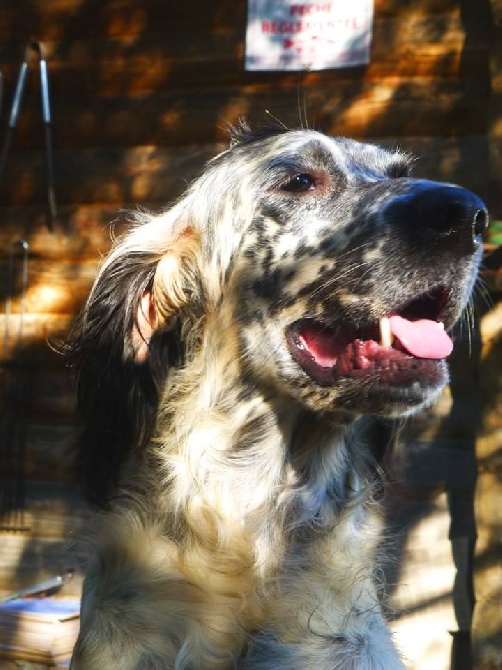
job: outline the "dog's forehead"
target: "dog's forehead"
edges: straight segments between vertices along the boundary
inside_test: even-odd
[[[389,166],[398,163],[407,163],[408,159],[405,155],[397,151],[389,151],[379,146],[368,143],[363,143],[343,137],[330,137],[323,135],[319,135],[318,142],[326,147],[331,153],[336,163],[348,174],[359,171],[370,171],[383,172],[387,170]]]
[[[304,164],[306,168],[311,167],[334,167],[348,176],[353,175],[380,175],[396,165],[405,166],[409,164],[409,156],[397,150],[392,151],[370,143],[363,143],[343,137],[337,137],[329,136],[314,130],[291,130],[260,141],[255,144],[251,143],[246,148],[256,158],[260,158],[269,167],[294,166]]]

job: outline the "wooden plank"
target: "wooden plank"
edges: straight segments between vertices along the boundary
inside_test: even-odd
[[[294,74],[260,73],[258,77],[243,72],[238,62],[224,60],[213,63],[204,58],[199,64],[178,62],[175,67],[158,71],[141,63],[128,62],[120,74],[99,64],[86,71],[68,70],[61,73],[53,94],[54,145],[68,148],[125,143],[131,144],[208,142],[215,139],[215,119],[225,114],[228,106],[245,114],[253,102],[252,97],[263,91],[265,109],[274,104],[278,94],[297,110],[298,98],[319,96],[319,90],[334,95],[342,89],[347,103],[357,93],[383,87],[405,97],[413,98],[413,89],[429,88],[432,96],[435,90],[457,88],[466,99],[465,105],[477,102],[472,91],[468,95],[463,82],[469,74],[486,103],[488,89],[482,88],[487,70],[486,52],[476,52],[467,55],[456,49],[446,50],[435,47],[406,53],[396,53],[387,62],[373,62],[366,68],[352,68],[342,71]],[[13,144],[13,151],[30,147],[45,148],[40,118],[40,102],[35,95],[32,100],[28,96]],[[399,120],[406,110],[402,110],[393,102],[387,114]],[[139,75],[132,67],[147,71],[148,75]],[[212,67],[225,74],[215,78]],[[432,132],[430,122],[425,132]],[[201,117],[199,110],[207,110]],[[194,117],[200,128],[193,124]]]
[[[57,443],[64,450],[67,444],[75,437],[73,433],[75,420],[75,397],[73,384],[63,356],[55,353],[47,347],[51,353],[48,353],[46,365],[40,367],[39,373],[35,379],[37,388],[37,393],[33,400],[32,418],[33,426],[33,433],[31,438],[34,442],[36,437],[40,442],[46,439],[47,446],[50,450]],[[45,436],[44,429],[50,429],[49,435]]]
[[[48,60],[52,95],[55,100],[86,91],[90,94],[121,94],[195,87],[244,85],[253,83],[280,82],[298,83],[298,73],[244,72],[244,32],[234,27],[207,30],[207,25],[200,29],[190,25],[183,32],[172,27],[168,30],[150,29],[145,39],[131,44],[127,35],[111,39],[104,37],[73,38],[70,52],[66,53],[64,43],[45,41],[44,45]],[[424,16],[416,15],[394,19],[377,20],[375,24],[370,65],[365,68],[345,68],[303,75],[303,84],[364,79],[370,81],[396,75],[445,77],[479,73],[487,69],[488,42],[487,35],[477,34],[465,41],[465,28],[457,10],[441,16]],[[8,93],[14,87],[19,67],[19,43],[3,46],[3,69]],[[36,74],[31,71],[24,105],[28,108],[38,106]]]
[[[57,397],[50,399],[40,397],[38,393],[46,387],[45,378],[54,374],[50,369],[51,358],[47,344],[44,349],[46,356],[44,361],[40,355],[40,365],[33,365],[29,370],[31,377],[28,397],[26,389],[14,388],[20,375],[16,367],[11,368],[19,376],[5,380],[6,373],[2,370],[2,396],[0,406],[3,415],[0,420],[2,431],[3,446],[12,445],[12,454],[23,453],[23,465],[22,478],[30,480],[63,481],[72,481],[76,480],[75,449],[79,432],[75,390],[68,370],[60,371],[61,382]],[[11,461],[4,461],[5,469],[0,475],[10,481],[12,476],[19,477],[14,455]],[[9,404],[15,393],[15,411]],[[7,391],[5,381],[10,385]],[[2,490],[6,490],[1,481]]]
[[[126,148],[104,148],[83,150],[55,150],[56,195],[59,205],[78,203],[128,203],[154,202],[161,203],[166,202],[166,194],[180,193],[186,185],[186,180],[194,176],[194,161],[200,169],[206,158],[213,154],[202,147],[168,149],[149,145]],[[38,204],[45,206],[47,195],[43,152],[18,151],[11,159],[8,171],[5,175],[0,193],[2,203],[20,206]],[[132,109],[124,110],[131,123],[131,144],[137,144],[144,130],[153,119],[136,122],[139,104],[134,113]],[[194,123],[194,134],[201,135],[200,129],[193,115]],[[113,114],[107,123],[112,130]],[[42,223],[45,209],[41,209],[40,218]],[[133,124],[138,129],[134,138]],[[215,135],[216,131],[212,126],[211,134]],[[206,116],[206,127],[210,120]]]
[[[74,460],[74,452],[77,434],[75,427],[76,422],[74,410],[65,417],[51,415],[50,409],[44,417],[37,416],[45,420],[45,425],[39,425],[36,421],[36,416],[31,418],[30,427],[27,435],[25,469],[25,477],[29,480],[39,480],[57,482],[76,481],[76,472]],[[63,419],[68,423],[63,424]]]
[[[391,16],[400,15],[421,14],[432,15],[436,13],[442,13],[455,8],[459,5],[455,0],[440,0],[437,2],[434,0],[410,0],[404,3],[400,0],[375,0],[375,13],[379,16]]]
[[[66,81],[71,90],[85,82],[94,88],[123,85],[128,78],[136,89],[148,87],[148,81],[159,87],[159,76],[175,85],[180,66],[183,72],[190,65],[205,72],[201,82],[206,82],[210,72],[214,81],[226,82],[227,73],[219,71],[218,64],[225,63],[243,75],[244,27],[234,24],[209,28],[208,24],[199,26],[193,22],[183,28],[170,23],[164,27],[156,24],[148,27],[140,40],[131,41],[128,34],[112,36],[93,31],[91,35],[74,36],[70,47],[63,42],[46,39],[43,44],[50,72],[55,77],[53,85],[57,86],[58,76],[66,70],[78,75],[77,82]],[[482,35],[477,33],[464,45],[466,25],[461,21],[458,8],[444,14],[428,15],[415,14],[393,18],[376,19],[374,23],[371,58],[372,63],[399,64],[400,56],[412,53],[418,56],[434,55],[456,51],[467,53],[478,51],[488,52],[489,48]],[[11,40],[3,45],[3,59],[7,80],[16,76],[23,44]],[[332,72],[338,76],[350,77],[354,68],[343,68]],[[262,74],[249,72],[246,78],[260,78]],[[197,82],[197,72],[193,71],[192,76]],[[288,73],[275,73],[276,78]],[[193,84],[191,79],[185,85]],[[118,82],[111,81],[114,76]]]
[[[98,256],[93,261],[67,260],[63,259],[56,262],[36,257],[28,261],[27,285],[23,298],[26,314],[39,313],[68,314],[73,312],[81,306],[89,290],[95,276],[98,262]],[[17,262],[11,305],[12,313],[16,314],[20,311],[21,289],[21,265]],[[0,263],[0,276],[6,276],[7,272],[6,264]],[[0,290],[0,305],[2,294]]]
[[[51,462],[58,469],[66,470],[69,466],[69,451],[75,436],[73,432],[76,417],[75,394],[69,371],[65,368],[66,362],[62,355],[56,364],[53,353],[48,345],[44,349],[46,356],[45,360],[41,359],[29,365],[14,358],[8,370],[2,369],[0,373],[2,380],[2,393],[1,404],[3,415],[1,423],[8,423],[11,419],[18,422],[24,416],[28,417],[30,425],[26,439],[31,451],[30,458],[44,463]],[[30,375],[28,380],[30,397],[25,399],[21,409],[19,400],[22,389],[16,388],[25,369]],[[12,415],[10,403],[11,395],[15,397],[17,417]],[[49,389],[52,395],[45,394]],[[56,376],[59,383],[55,383]],[[40,453],[40,458],[35,456]]]
[[[288,125],[298,126],[304,101],[309,120],[318,125],[330,121],[325,131],[362,137],[421,135],[474,135],[485,132],[487,125],[488,92],[481,77],[475,86],[458,80],[436,80],[425,77],[412,78],[396,76],[377,83],[359,81],[318,84],[299,87],[299,82],[272,82],[235,87],[212,87],[194,90],[158,91],[147,95],[105,96],[90,100],[87,95],[69,98],[54,104],[54,144],[56,161],[63,161],[66,150],[146,145],[175,146],[190,144],[213,144],[226,141],[224,127],[245,115],[253,121],[265,121],[265,110],[269,110]],[[30,189],[38,175],[44,175],[44,138],[38,116],[28,115],[21,118],[4,177],[2,200],[7,196],[14,201]],[[19,176],[15,174],[17,162],[24,150],[37,150],[40,155],[31,157],[30,170],[19,184]],[[109,182],[94,184],[94,201],[103,193],[106,201],[113,196],[117,202],[124,199],[124,193],[115,192]],[[74,168],[56,163],[56,168],[70,178]],[[14,188],[7,182],[14,176],[17,182],[14,193],[9,193]],[[127,170],[139,170],[141,164],[123,166]],[[110,160],[116,162],[110,151]]]
[[[29,262],[35,259],[42,258],[52,262],[95,260],[109,249],[112,239],[112,229],[115,235],[119,235],[128,227],[126,210],[134,210],[136,206],[133,202],[127,203],[118,201],[109,203],[58,205],[58,219],[54,222],[54,232],[49,232],[46,227],[45,208],[44,203],[14,207],[1,207],[2,226],[0,228],[0,260],[5,267],[9,254],[19,252],[18,240],[23,239],[29,243]],[[153,209],[155,204],[145,202],[144,207]],[[0,278],[4,286],[5,273],[1,271]]]
[[[55,314],[41,313],[39,314],[25,314],[23,322],[23,337],[19,349],[19,356],[16,360],[37,360],[41,357],[46,358],[50,350],[46,342],[61,339],[68,331],[72,320],[73,314]],[[3,351],[5,331],[5,314],[0,314],[0,350]],[[11,319],[11,333],[18,333],[19,315],[14,315]],[[17,343],[17,339],[13,336],[9,342],[7,359],[11,357],[13,348]]]
[[[4,34],[20,39],[25,39],[27,34],[60,39],[70,44],[77,35],[92,35],[100,34],[110,39],[126,35],[130,38],[140,37],[148,26],[155,26],[160,30],[165,31],[174,26],[179,30],[190,26],[197,28],[219,25],[231,26],[238,22],[243,25],[246,14],[246,5],[245,1],[221,0],[215,4],[197,0],[188,7],[180,3],[170,3],[167,8],[165,0],[149,0],[142,2],[125,2],[121,0],[112,0],[106,3],[95,0],[83,3],[78,0],[38,0],[19,11],[19,3],[14,0],[6,0],[2,5],[0,16],[0,28],[7,30]]]
[[[447,181],[459,184],[476,192],[483,198],[487,198],[490,179],[490,165],[489,161],[490,143],[484,135],[459,138],[448,137],[428,138],[417,137],[400,139],[397,143],[400,147],[416,156],[413,170],[413,174],[418,177],[441,181]],[[396,141],[390,141],[380,143],[396,146]],[[472,170],[474,164],[477,170]]]
[[[18,0],[3,0],[0,9],[0,32],[23,42],[29,34],[41,39],[58,39],[70,43],[77,36],[92,36],[99,34],[112,38],[119,36],[141,37],[148,28],[155,27],[164,33],[170,30],[179,31],[188,26],[192,29],[239,26],[244,31],[247,7],[245,0],[221,0],[217,3],[209,3],[202,0],[196,0],[189,5],[181,3],[169,3],[167,9],[165,0],[146,0],[132,3],[115,0],[104,3],[95,0],[83,3],[79,0],[38,0],[22,7],[22,12]],[[375,0],[375,17],[404,16],[417,14],[428,15],[450,11],[458,5],[454,0],[414,0],[404,3],[394,0]]]

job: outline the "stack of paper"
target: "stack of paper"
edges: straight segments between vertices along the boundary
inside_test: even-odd
[[[79,616],[80,600],[47,598],[31,599],[22,598],[0,603],[0,658],[30,661],[51,666],[60,665],[70,658],[78,634],[80,620]]]

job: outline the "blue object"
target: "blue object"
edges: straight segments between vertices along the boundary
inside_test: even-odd
[[[66,617],[80,614],[80,601],[75,599],[35,598],[33,599],[18,599],[0,603],[0,611],[27,614],[48,615]]]

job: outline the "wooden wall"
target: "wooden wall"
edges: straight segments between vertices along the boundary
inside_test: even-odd
[[[462,183],[488,199],[496,218],[502,218],[502,121],[500,50],[493,47],[494,32],[500,24],[500,1],[476,0],[376,0],[371,62],[368,66],[312,73],[248,73],[243,70],[246,0],[193,0],[187,4],[168,0],[3,0],[0,6],[0,64],[5,92],[0,138],[3,142],[12,95],[27,42],[40,39],[48,59],[52,108],[58,217],[52,234],[45,227],[46,181],[40,98],[36,68],[32,64],[18,127],[0,187],[0,346],[4,352],[6,285],[3,280],[12,250],[16,277],[12,308],[17,313],[20,307],[20,264],[17,239],[29,242],[28,279],[22,340],[18,342],[19,317],[11,316],[8,358],[29,366],[25,413],[19,420],[27,430],[28,511],[24,520],[30,531],[0,535],[0,594],[84,562],[77,549],[65,550],[67,536],[87,514],[75,490],[74,473],[68,453],[75,431],[72,392],[62,360],[46,343],[63,335],[83,301],[94,276],[98,259],[110,246],[109,222],[115,220],[119,233],[124,219],[117,211],[139,205],[157,210],[179,194],[207,159],[226,145],[225,126],[245,115],[252,123],[265,119],[265,109],[291,127],[306,122],[325,131],[401,146],[418,154],[416,174]],[[0,374],[11,384],[12,375],[3,370]],[[0,405],[6,408],[5,383]]]

